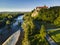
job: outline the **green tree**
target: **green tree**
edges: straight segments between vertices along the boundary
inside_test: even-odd
[[[22,45],[30,45],[30,43],[28,39],[29,32],[29,28],[28,24],[24,22],[22,26],[24,30],[24,38],[22,42]]]
[[[39,41],[41,45],[44,45],[46,44],[46,39],[45,41],[46,33],[45,26],[43,25],[41,25],[40,34],[40,40]],[[44,43],[45,44],[43,44],[43,43]]]
[[[44,39],[46,35],[46,33],[45,26],[43,25],[41,25],[40,34],[41,38]]]
[[[11,28],[11,25],[10,27],[11,23],[8,19],[6,22],[7,28],[10,32]]]
[[[60,16],[58,17],[56,17],[58,18],[54,20],[54,25],[59,26],[60,26]]]

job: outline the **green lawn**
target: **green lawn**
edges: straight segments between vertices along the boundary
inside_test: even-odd
[[[54,30],[56,31],[52,30],[48,32],[50,33],[49,34],[55,42],[59,45],[60,45],[60,30]]]

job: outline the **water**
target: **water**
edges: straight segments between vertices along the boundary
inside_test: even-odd
[[[6,40],[2,45],[15,45],[18,40],[18,39],[20,35],[20,30],[17,31]]]
[[[13,26],[18,25],[18,22],[22,23],[23,21],[23,15],[20,16],[14,20],[17,22],[13,23]]]
[[[20,16],[19,16],[15,19],[16,21],[11,25],[11,29],[10,32],[7,28],[6,30],[6,26],[3,30],[3,27],[0,32],[2,32],[2,37],[0,37],[0,44],[2,40],[3,43],[9,36],[10,36],[15,32],[19,30],[20,29],[22,28],[18,26],[18,22],[22,23],[23,21],[23,15]]]

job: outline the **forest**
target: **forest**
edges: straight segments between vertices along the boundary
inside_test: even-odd
[[[55,7],[45,8],[40,9],[42,10],[36,11],[39,13],[34,17],[31,16],[32,14],[35,10],[35,9],[30,12],[29,14],[25,14],[23,18],[24,22],[23,22],[22,26],[24,33],[24,38],[22,42],[22,45],[51,45],[49,43],[46,39],[46,34],[47,34],[46,30],[49,28],[50,29],[51,28],[55,28],[60,27],[60,6],[53,6]]]

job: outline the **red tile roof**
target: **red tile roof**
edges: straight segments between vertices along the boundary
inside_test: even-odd
[[[46,6],[38,6],[40,7],[35,7],[38,8],[49,8]]]

